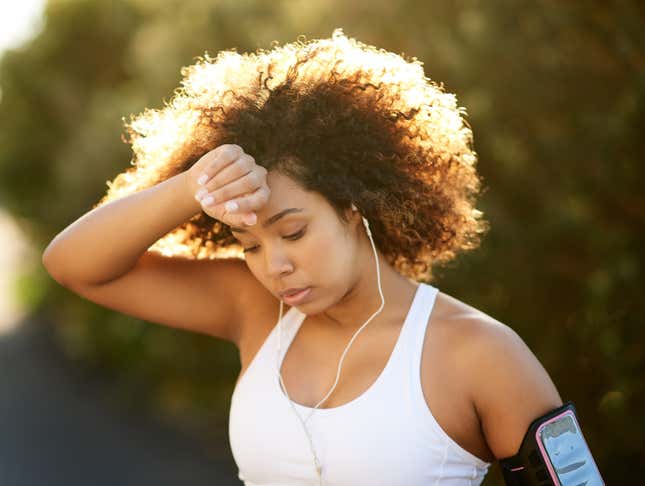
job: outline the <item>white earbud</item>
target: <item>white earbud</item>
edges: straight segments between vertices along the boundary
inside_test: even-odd
[[[365,227],[367,233],[370,238],[372,237],[372,234],[369,227],[369,223],[367,219],[363,216],[361,215],[363,223]],[[352,210],[356,212],[358,209],[354,203],[352,203],[351,206]]]

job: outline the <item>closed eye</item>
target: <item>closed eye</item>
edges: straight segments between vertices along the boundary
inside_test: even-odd
[[[284,236],[283,238],[285,239],[292,240],[297,240],[301,238],[303,236],[305,232],[305,228],[303,228],[303,229],[293,234]],[[256,244],[256,246],[246,249],[243,250],[244,253],[255,253],[257,250],[258,246]]]

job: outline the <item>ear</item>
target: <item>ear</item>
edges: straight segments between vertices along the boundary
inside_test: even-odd
[[[345,211],[345,216],[347,220],[347,230],[356,236],[355,237],[359,238],[362,231],[361,229],[363,225],[361,212],[356,207],[353,203]]]
[[[356,221],[360,222],[361,220],[361,216],[360,212],[354,203],[352,202],[349,208],[345,210],[345,215],[350,224],[354,224]]]

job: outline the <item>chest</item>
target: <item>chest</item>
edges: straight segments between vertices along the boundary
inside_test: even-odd
[[[493,461],[494,457],[488,447],[481,431],[481,427],[462,375],[464,366],[451,351],[451,337],[449,325],[431,316],[423,340],[420,368],[421,387],[426,405],[442,429],[458,444],[469,452],[487,461]],[[340,359],[353,334],[344,336],[316,331],[303,326],[295,336],[284,357],[281,368],[282,379],[291,400],[305,406],[314,407],[330,390],[335,382]],[[400,333],[401,325],[394,323],[371,328],[368,332],[369,325],[358,334],[345,355],[337,385],[319,408],[331,408],[340,406],[352,401],[367,391],[379,378],[390,358]],[[272,329],[268,327],[240,345],[241,370],[238,379],[242,376]]]

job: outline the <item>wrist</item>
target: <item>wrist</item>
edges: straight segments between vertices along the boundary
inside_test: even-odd
[[[193,207],[196,214],[202,210],[201,203],[195,198],[195,194],[200,186],[197,186],[192,180],[188,171],[182,171],[182,172],[176,175],[181,181],[180,185],[182,189],[182,199],[186,200],[191,206],[192,209]]]

